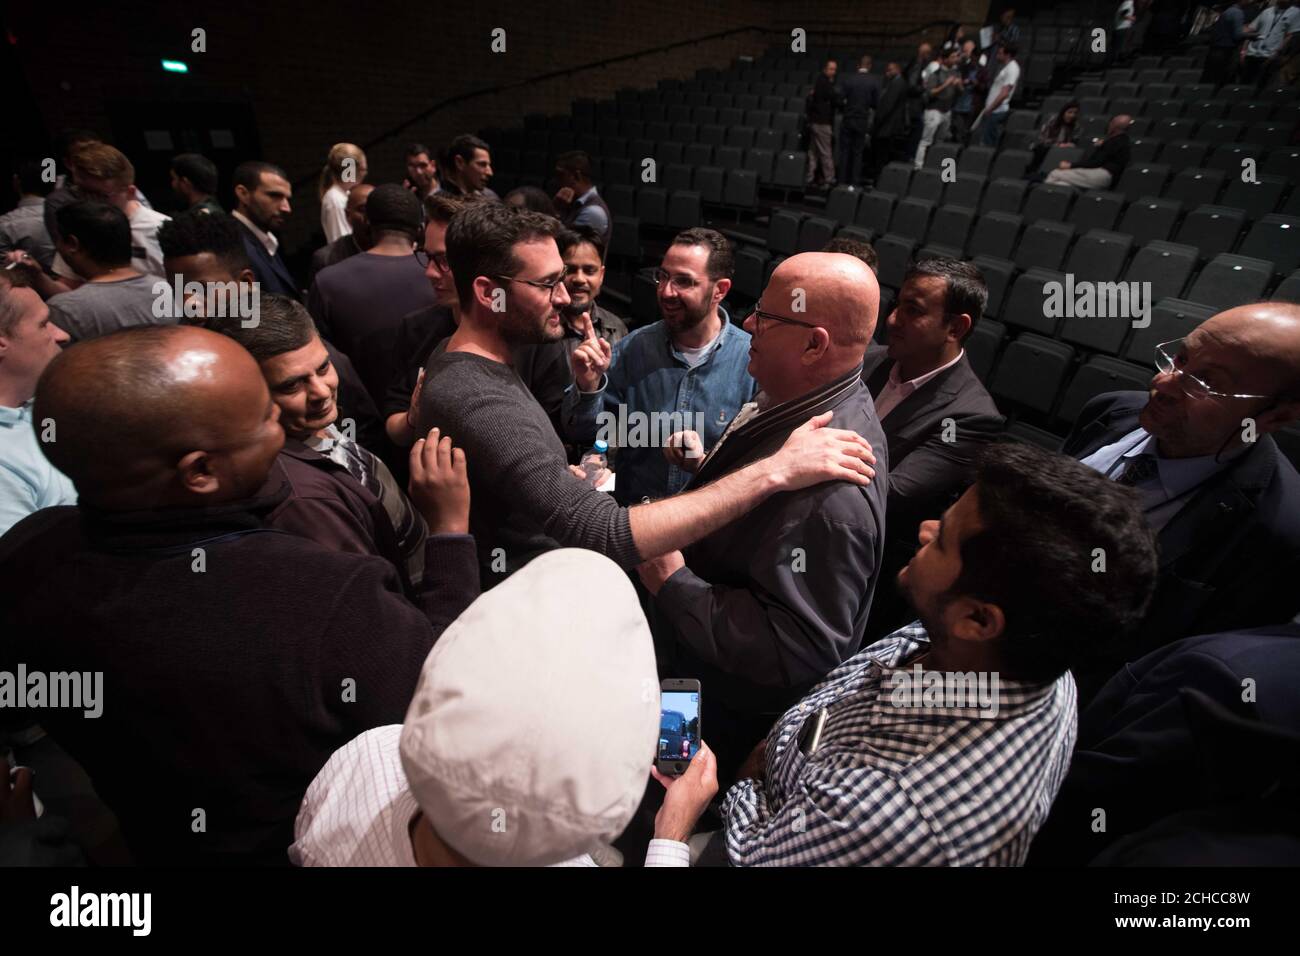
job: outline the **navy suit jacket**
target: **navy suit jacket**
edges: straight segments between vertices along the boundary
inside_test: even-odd
[[[1135,642],[1114,650],[1115,666],[1185,636],[1268,625],[1292,619],[1300,609],[1300,591],[1294,584],[1300,576],[1300,477],[1269,435],[1262,435],[1249,450],[1202,485],[1164,527],[1158,537],[1160,569],[1156,592]],[[1138,428],[1138,415],[1149,397],[1143,392],[1115,392],[1098,396],[1085,405],[1062,451],[1080,460]],[[1088,681],[1081,680],[1081,696]]]
[[[243,223],[239,223],[242,236],[255,276],[261,287],[261,292],[287,295],[301,302],[301,295],[297,283],[279,254],[271,256],[255,235]]]
[[[1300,697],[1293,690],[1300,675],[1300,625],[1290,623],[1244,631],[1187,638],[1154,651],[1114,675],[1080,717],[1076,747],[1068,773],[1047,820],[1032,845],[1027,865],[1083,865],[1128,835],[1135,834],[1171,816],[1258,794],[1284,771],[1268,731],[1300,734]],[[1233,733],[1231,748],[1212,745],[1234,721],[1249,721],[1260,729],[1256,734]],[[1207,777],[1205,759],[1210,749],[1223,753],[1213,774]],[[1105,810],[1105,829],[1094,828],[1096,809]],[[1252,737],[1263,746],[1264,754],[1253,752]]]
[[[878,102],[881,89],[880,77],[873,74],[854,71],[841,78],[841,88],[845,103],[843,113],[843,122],[855,130],[865,133],[869,128],[871,114]]]

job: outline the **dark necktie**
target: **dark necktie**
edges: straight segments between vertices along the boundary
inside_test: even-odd
[[[1157,464],[1154,456],[1147,454],[1142,454],[1129,459],[1121,474],[1115,479],[1118,483],[1130,486],[1137,486],[1151,479],[1158,471]]]

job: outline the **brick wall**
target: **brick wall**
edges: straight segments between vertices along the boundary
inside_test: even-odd
[[[179,4],[166,5],[124,1],[68,15],[54,5],[17,7],[9,14],[20,58],[49,129],[82,125],[111,133],[110,103],[128,101],[248,99],[254,108],[265,157],[281,164],[295,180],[317,171],[330,144],[339,141],[368,142],[445,98],[521,81],[570,66],[625,55],[750,24],[782,29],[806,24],[815,43],[819,23],[842,20],[894,30],[936,19],[962,17],[978,23],[986,6],[959,0],[828,0],[794,4],[772,0],[722,0],[684,5],[608,2],[418,4],[379,2],[306,5],[232,0],[198,14]],[[401,177],[403,144],[410,139],[440,144],[462,130],[517,124],[525,113],[566,111],[573,97],[606,97],[622,86],[648,86],[664,76],[687,77],[703,66],[723,67],[740,54],[760,54],[775,37],[748,31],[461,102],[443,110],[369,151],[372,182]],[[319,222],[314,188],[301,188],[286,239],[292,244],[304,241]],[[169,56],[188,61],[192,71],[184,77],[162,73],[158,59]],[[491,52],[491,31],[498,26],[506,30],[506,53]],[[206,29],[206,52],[191,51],[191,30]]]

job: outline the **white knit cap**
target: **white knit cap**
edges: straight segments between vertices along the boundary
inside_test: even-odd
[[[544,554],[473,603],[441,636],[425,662],[400,738],[402,764],[415,798],[440,838],[472,862],[482,865],[547,865],[568,860],[620,835],[643,797],[658,737],[659,689],[651,636],[636,594],[626,574],[610,560],[589,550],[563,549]]]

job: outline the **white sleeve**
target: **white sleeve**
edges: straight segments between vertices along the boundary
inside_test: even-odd
[[[346,217],[345,208],[346,200],[342,191],[335,187],[331,187],[322,198],[321,209],[321,223],[328,243],[332,243],[343,236],[351,234],[352,230]]]

